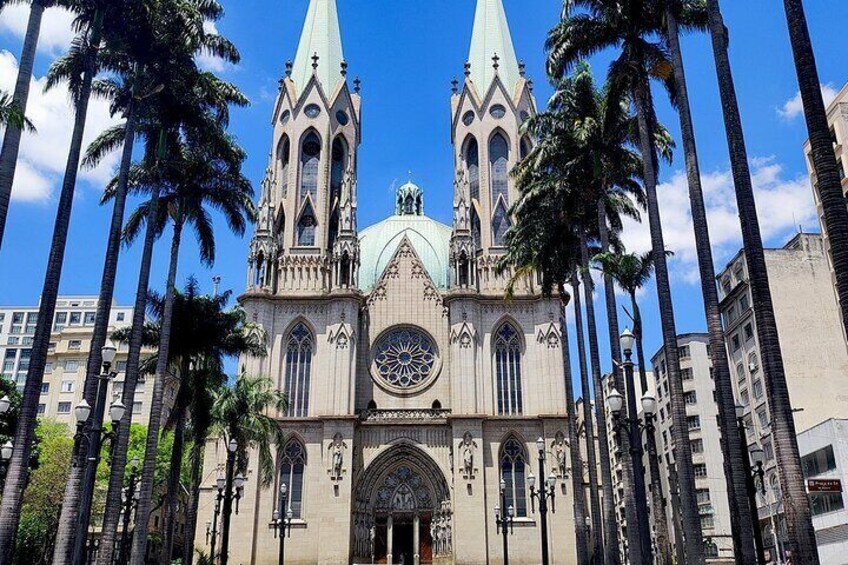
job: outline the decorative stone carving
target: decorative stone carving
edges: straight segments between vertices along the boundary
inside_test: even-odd
[[[463,477],[467,480],[470,481],[474,479],[477,470],[474,464],[477,445],[470,432],[466,432],[459,446],[459,452],[461,457]]]
[[[347,445],[343,440],[341,434],[336,433],[333,440],[328,446],[328,452],[330,456],[330,463],[331,465],[329,471],[333,480],[338,481],[342,480],[343,474],[345,470],[343,466],[344,462],[344,453],[347,449]]]
[[[569,474],[568,463],[568,456],[567,456],[569,445],[562,431],[558,431],[551,445],[551,450],[553,454],[554,465],[558,478],[563,479],[567,479]]]

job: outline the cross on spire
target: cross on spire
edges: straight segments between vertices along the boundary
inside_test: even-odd
[[[493,67],[496,73],[497,73],[498,70],[500,65],[499,64],[500,57],[495,53],[492,58],[493,63]]]
[[[311,58],[313,62],[312,63],[313,72],[317,72],[318,66],[318,62],[320,58],[316,51]]]

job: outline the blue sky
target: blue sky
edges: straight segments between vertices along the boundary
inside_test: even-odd
[[[461,73],[469,48],[474,0],[338,0],[345,54],[351,75],[363,80],[363,139],[359,161],[359,223],[363,228],[391,213],[393,185],[406,180],[409,172],[426,193],[426,214],[450,223],[453,172],[449,128],[450,80]],[[782,7],[772,1],[725,1],[723,6],[731,37],[731,55],[767,245],[780,246],[801,224],[806,231],[818,231],[801,147],[806,136],[803,118],[792,103],[797,87]],[[6,273],[0,281],[0,305],[36,303],[41,288],[72,118],[64,91],[42,94],[39,83],[33,90],[30,113],[40,133],[27,139],[1,256]],[[277,83],[287,59],[293,59],[308,0],[222,0],[228,13],[216,27],[241,49],[242,63],[221,68],[223,76],[239,85],[252,101],[251,107],[233,112],[232,129],[249,154],[246,173],[259,187],[270,146],[270,117]],[[718,268],[722,267],[740,246],[711,48],[707,36],[691,36],[683,41]],[[661,171],[661,202],[669,248],[677,253],[670,265],[679,332],[703,331],[705,325],[694,259],[681,157]],[[97,293],[110,211],[98,204],[99,194],[117,157],[96,170],[84,172],[78,187],[61,289],[63,293]],[[553,0],[504,0],[517,52],[536,82],[537,100],[542,107],[551,91],[544,79],[544,37],[559,15],[560,3]],[[848,66],[841,27],[848,18],[848,4],[842,0],[816,0],[806,5],[824,91],[839,90],[848,80]],[[212,274],[223,276],[222,289],[244,290],[248,238],[234,237],[218,222],[218,262],[212,270],[200,266],[193,240],[187,240],[181,259],[180,282],[193,273],[208,290]],[[11,90],[26,19],[26,7],[14,5],[0,14],[0,88]],[[52,59],[66,48],[70,35],[67,16],[53,9],[47,11],[34,78],[40,82]],[[122,255],[116,297],[122,305],[133,302],[139,257],[138,245]],[[653,289],[643,295],[649,356],[661,345]],[[88,129],[90,138],[111,122],[103,103],[94,103]],[[640,251],[648,245],[645,228],[629,225],[624,240]],[[677,137],[677,120],[662,93],[657,94],[660,117]],[[161,288],[165,275],[167,249],[159,244],[152,282]],[[602,53],[590,61],[600,81],[606,71],[609,55]]]

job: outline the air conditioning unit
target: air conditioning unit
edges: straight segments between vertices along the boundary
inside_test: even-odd
[[[759,367],[757,363],[755,362],[751,362],[748,367],[750,372],[754,373],[753,372],[757,371]]]

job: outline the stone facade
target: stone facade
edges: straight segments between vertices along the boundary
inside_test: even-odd
[[[453,226],[445,226],[425,216],[423,190],[410,182],[397,190],[395,215],[360,232],[357,227],[357,151],[361,132],[359,87],[349,90],[334,0],[312,0],[297,57],[282,81],[273,119],[274,146],[259,200],[260,218],[249,252],[247,292],[240,299],[250,318],[266,329],[268,356],[240,359],[239,370],[270,375],[289,398],[289,411],[277,415],[288,439],[277,455],[277,473],[272,485],[259,485],[256,456],[250,460],[245,491],[232,525],[230,563],[276,564],[278,541],[270,524],[275,510],[293,510],[292,532],[286,540],[286,564],[386,563],[427,564],[502,563],[502,541],[494,521],[502,479],[506,480],[507,504],[515,509],[514,531],[509,537],[511,564],[532,564],[540,562],[540,516],[530,494],[530,476],[555,475],[555,513],[547,514],[552,564],[574,564],[574,525],[569,462],[558,298],[541,298],[531,279],[519,280],[512,301],[503,300],[510,273],[498,274],[495,267],[503,252],[502,236],[510,221],[506,211],[517,194],[508,173],[531,142],[519,136],[519,125],[536,111],[531,86],[514,54],[501,0],[479,0],[465,82],[456,85],[451,101],[456,176]],[[213,514],[216,479],[226,458],[221,440],[208,445],[200,507],[200,523]],[[540,475],[537,437],[544,441],[545,471]],[[281,482],[289,492],[285,508],[280,499]]]

